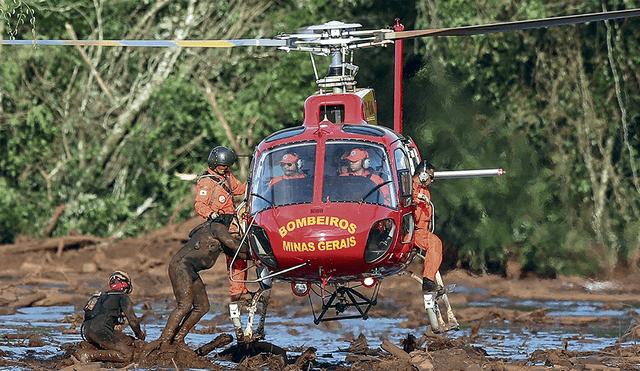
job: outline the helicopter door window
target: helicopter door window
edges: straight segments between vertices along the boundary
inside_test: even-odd
[[[251,189],[251,206],[252,212],[259,212],[265,209],[280,206],[311,203],[313,198],[313,189],[316,146],[315,142],[306,142],[285,145],[266,150],[260,156],[253,171]]]
[[[325,149],[325,159],[323,189],[322,198],[323,202],[362,202],[372,204],[377,204],[393,208],[397,208],[397,198],[391,168],[385,146],[373,143],[358,141],[338,140],[340,141],[327,141]]]
[[[321,107],[321,115],[320,120],[324,120],[325,118],[331,122],[336,124],[340,124],[344,122],[344,114],[345,110],[344,105],[325,105]]]
[[[398,174],[398,178],[400,189],[400,196],[402,200],[405,207],[409,205],[411,201],[412,193],[412,177],[411,177],[409,161],[403,150],[398,147],[394,152],[396,167]]]

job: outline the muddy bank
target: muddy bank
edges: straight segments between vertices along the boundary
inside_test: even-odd
[[[531,370],[538,369],[615,370],[640,369],[639,348],[629,341],[637,338],[640,334],[635,326],[625,324],[620,334],[623,346],[603,346],[596,351],[575,350],[569,337],[565,346],[543,346],[518,360],[488,356],[487,351],[474,343],[485,327],[498,323],[507,323],[514,329],[576,327],[619,322],[618,317],[566,313],[558,315],[547,308],[506,308],[491,299],[500,298],[516,300],[598,302],[597,311],[615,309],[617,313],[637,307],[640,290],[640,277],[625,277],[614,281],[600,282],[580,278],[560,277],[554,281],[531,278],[519,280],[487,275],[481,277],[458,269],[444,273],[444,283],[458,285],[449,297],[459,323],[466,329],[464,335],[442,336],[431,334],[428,330],[418,283],[406,275],[391,277],[383,281],[378,305],[370,311],[370,317],[396,319],[397,326],[408,330],[409,335],[400,340],[372,339],[349,333],[341,334],[352,346],[340,351],[347,356],[341,362],[328,362],[330,349],[317,349],[311,339],[302,347],[285,347],[287,354],[255,355],[249,350],[243,356],[223,352],[237,344],[232,342],[203,356],[180,349],[165,349],[133,362],[137,368],[200,369],[281,369],[432,370]],[[22,239],[13,245],[0,246],[0,315],[9,316],[30,307],[74,306],[76,313],[65,318],[50,318],[60,323],[59,334],[77,338],[82,319],[81,308],[94,292],[105,289],[108,275],[116,269],[127,271],[134,283],[133,301],[139,303],[144,321],[161,321],[162,312],[152,307],[164,302],[164,313],[172,309],[173,295],[166,271],[170,258],[184,243],[189,232],[200,220],[193,219],[186,222],[168,226],[143,238],[109,241],[83,236],[38,241]],[[81,364],[72,356],[81,343],[77,341],[64,344],[49,357],[2,355],[0,367],[22,369],[89,369],[135,367],[121,364]],[[221,314],[203,324],[212,337],[218,335],[228,320],[224,314],[229,297],[225,266],[221,259],[215,266],[202,274],[212,304]],[[295,323],[312,315],[306,298],[295,297],[286,282],[273,287],[269,312]],[[28,329],[16,328],[13,334],[3,334],[2,342],[8,350],[13,346],[26,348],[47,345],[48,339]],[[335,333],[344,332],[339,321],[318,325]],[[270,332],[269,342],[280,347],[277,334]],[[143,347],[146,342],[136,341],[136,347]],[[497,336],[492,341],[500,343],[501,339]]]

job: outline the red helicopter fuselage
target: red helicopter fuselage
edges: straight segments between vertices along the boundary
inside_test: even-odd
[[[367,277],[381,278],[401,271],[407,262],[412,245],[413,221],[411,206],[411,169],[420,157],[412,141],[387,128],[376,125],[376,103],[372,89],[361,89],[352,93],[338,94],[319,94],[310,97],[305,101],[303,126],[282,130],[264,139],[256,148],[252,164],[247,213],[254,219],[250,229],[250,244],[253,258],[269,268],[271,273],[280,272],[278,279],[329,284],[361,280]]]

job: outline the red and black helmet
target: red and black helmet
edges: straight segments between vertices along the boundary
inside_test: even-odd
[[[121,290],[128,294],[132,293],[132,285],[131,281],[129,277],[125,272],[121,271],[114,271],[109,278],[109,283],[110,289],[115,290]]]

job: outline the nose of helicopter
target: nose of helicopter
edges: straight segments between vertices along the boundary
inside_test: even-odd
[[[287,278],[295,278],[311,280],[321,280],[323,275],[335,277],[358,276],[370,271],[375,264],[389,251],[395,238],[395,223],[389,212],[373,205],[343,205],[333,208],[315,209],[316,214],[309,214],[309,206],[292,206],[278,209],[278,215],[260,216],[256,217],[255,227],[251,232],[263,233],[262,244],[268,239],[273,259],[277,264],[277,270],[285,270],[307,261],[306,266],[287,273]],[[252,247],[256,252],[260,246],[255,246],[256,239],[254,237]],[[266,210],[262,213],[270,213],[275,211]]]

